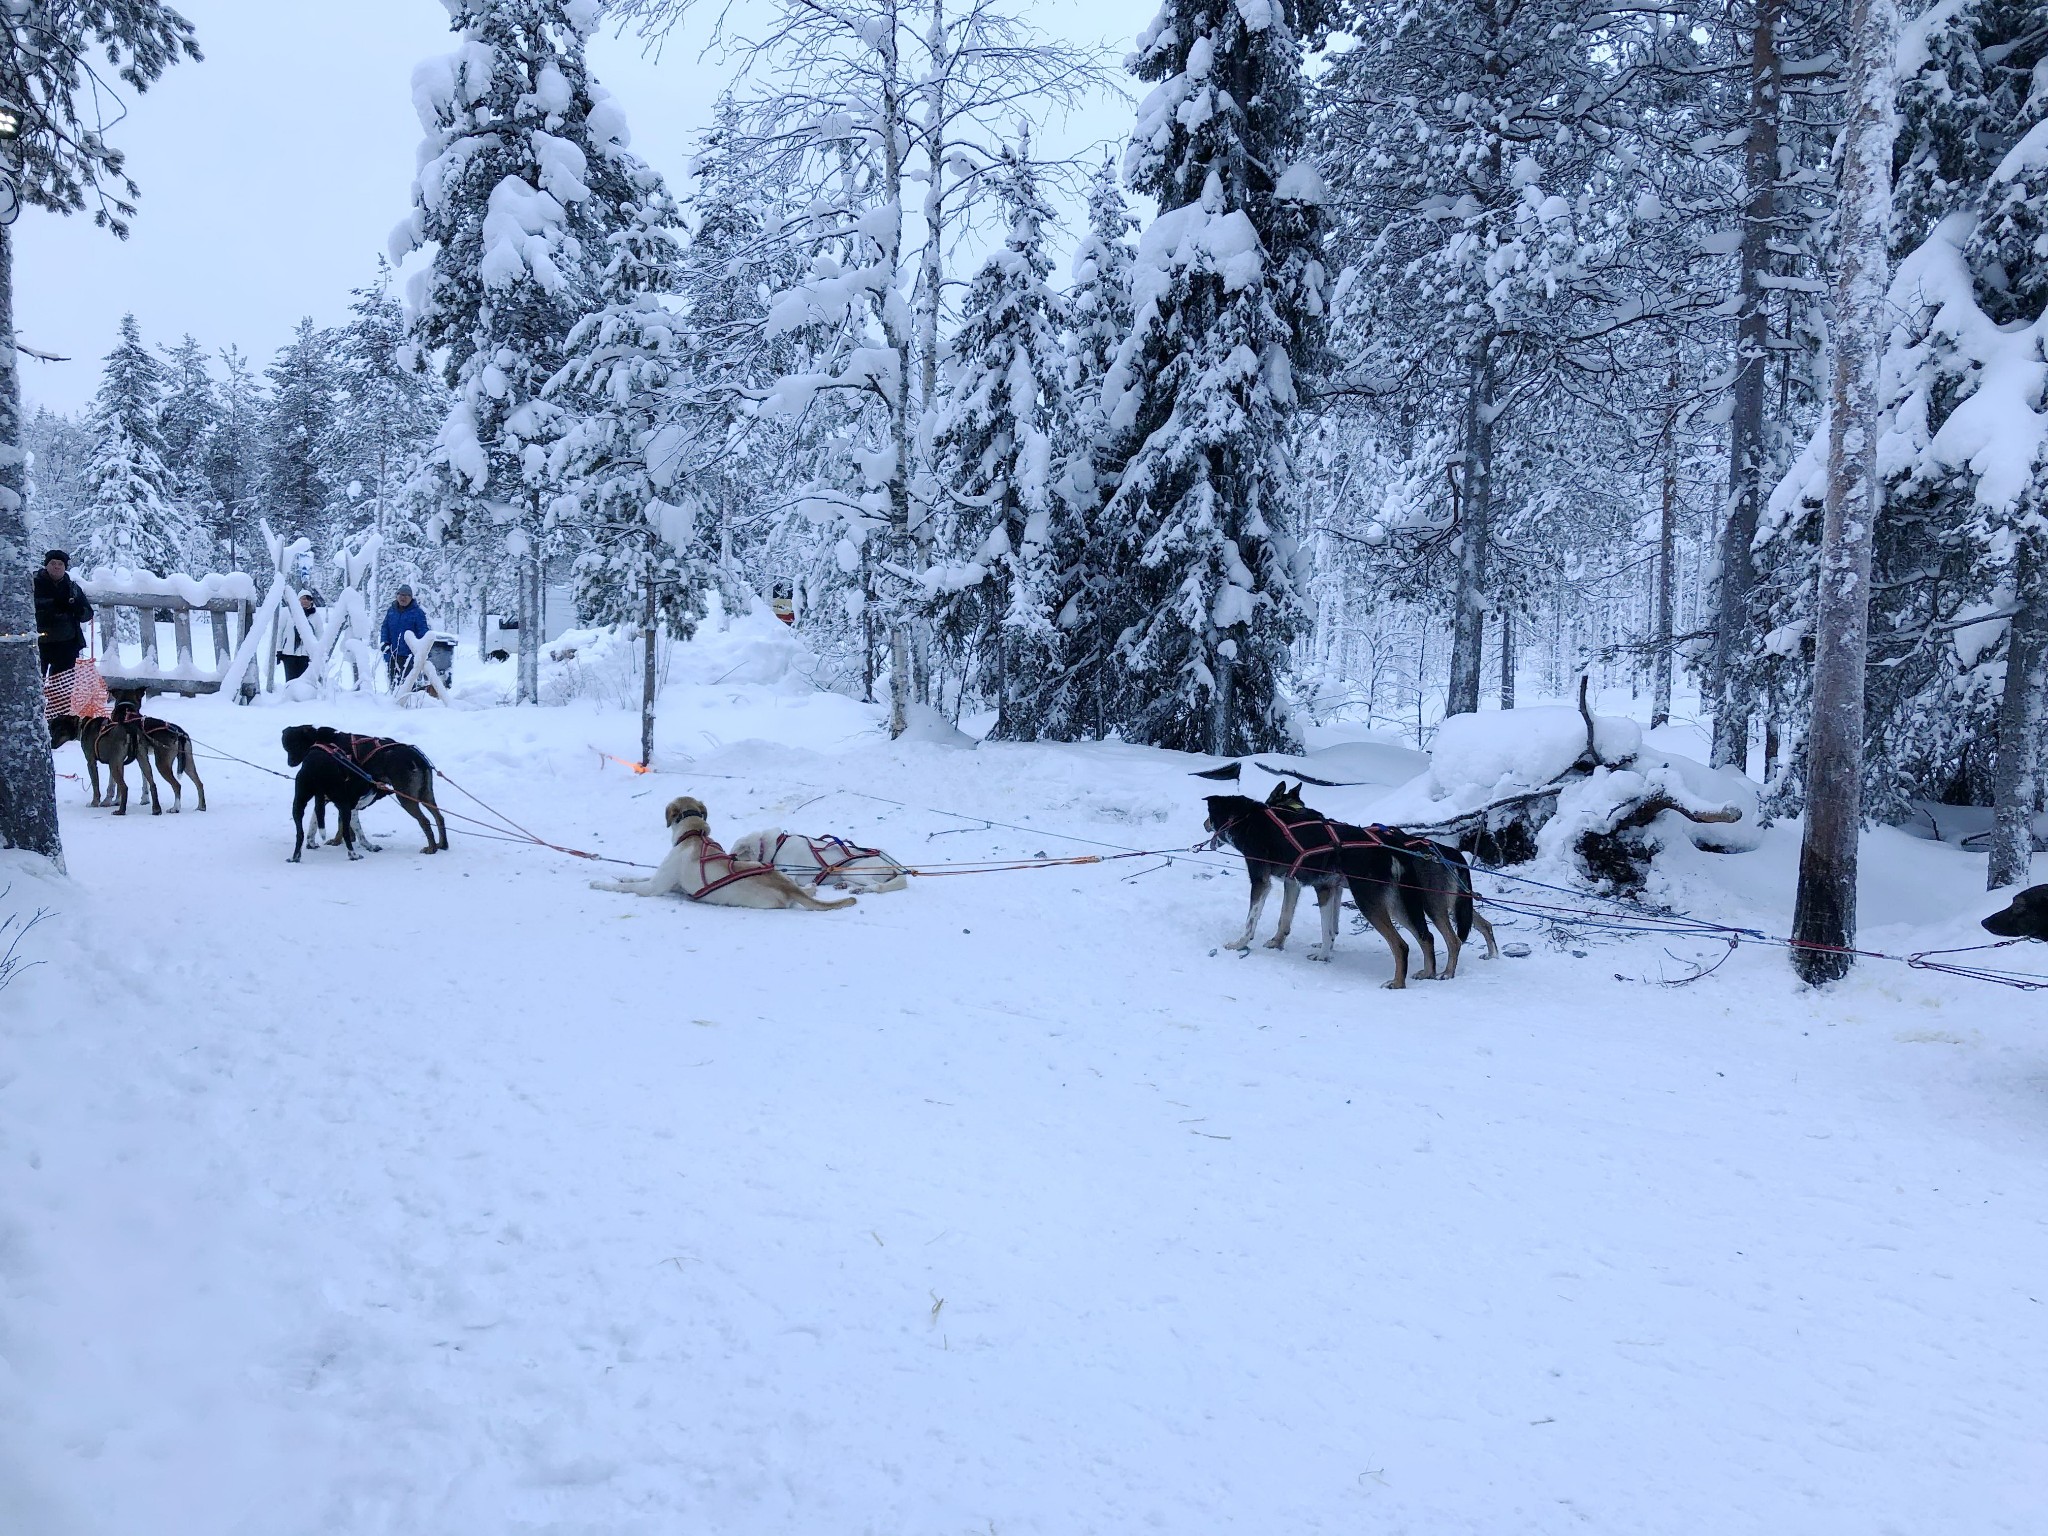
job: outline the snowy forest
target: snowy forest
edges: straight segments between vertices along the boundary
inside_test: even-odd
[[[0,1536],[1487,1534],[1491,1536],[2041,1536],[2048,1421],[2048,876],[2048,75],[2048,0],[97,0],[0,0]]]
[[[448,0],[455,47],[412,78],[422,137],[410,208],[334,330],[305,322],[268,361],[124,327],[88,413],[28,413],[30,527],[93,566],[226,571],[261,562],[258,520],[327,551],[368,527],[435,612],[532,611],[545,587],[573,581],[580,621],[691,631],[715,589],[729,606],[784,597],[838,690],[983,721],[994,740],[1116,739],[1225,755],[1288,746],[1306,720],[1345,717],[1427,738],[1442,716],[1566,694],[1579,673],[1632,690],[1653,725],[1681,705],[1711,725],[1714,760],[1754,772],[1777,816],[1806,806],[1833,358],[1873,317],[1838,314],[1834,286],[1858,235],[1842,204],[1852,29],[1878,25],[1896,65],[1877,355],[1876,475],[1861,762],[1864,813],[1896,818],[1912,800],[2037,808],[2047,575],[2040,461],[2048,33],[2036,5],[1944,0],[1902,26],[1886,5],[1720,0],[1623,9],[1568,0],[1169,0],[1124,58],[1043,35],[1011,0],[782,0],[749,35],[721,36],[732,79],[688,164],[645,164],[585,53],[604,24],[661,42],[688,0]],[[1076,158],[1042,159],[1043,129],[1081,99],[1123,89],[1135,103],[1127,140]],[[537,626],[526,624],[519,696],[534,698]]]

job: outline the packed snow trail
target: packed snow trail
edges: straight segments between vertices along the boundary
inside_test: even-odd
[[[1703,983],[1670,990],[1611,981],[1668,965],[1659,942],[1577,941],[1581,959],[1522,924],[1537,953],[1390,995],[1383,946],[1346,928],[1334,964],[1215,947],[1243,921],[1244,880],[1225,856],[924,882],[835,914],[725,911],[590,891],[591,864],[524,845],[467,839],[429,859],[397,809],[368,813],[388,850],[354,865],[328,847],[289,867],[289,786],[236,764],[207,762],[210,813],[112,820],[62,784],[71,884],[3,855],[9,907],[57,911],[27,945],[46,961],[0,995],[0,1504],[25,1536],[309,1536],[313,1533],[1072,1532],[2030,1532],[2038,1528],[2048,1192],[2048,1049],[2038,1000],[1873,965],[1819,999],[1795,987],[1779,954],[1745,948]],[[412,738],[455,778],[548,838],[631,859],[659,857],[666,798],[698,793],[722,837],[767,824],[841,833],[906,860],[1074,852],[1056,831],[1141,847],[1195,843],[1203,788],[1183,758],[1126,747],[887,745],[870,708],[828,695],[694,684],[669,690],[654,775],[604,767],[592,747],[631,756],[626,713],[163,703],[204,742],[281,768],[277,729],[303,718]],[[1888,832],[1870,839],[1865,939],[1890,949],[1973,941],[1982,861]],[[1772,928],[1788,907],[1796,829],[1776,828],[1758,853],[1684,863],[1689,905]],[[1046,829],[1043,838],[880,803],[874,796]]]

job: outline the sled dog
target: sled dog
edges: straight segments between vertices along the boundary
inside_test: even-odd
[[[1390,948],[1395,974],[1385,985],[1392,990],[1406,987],[1409,951],[1399,929],[1405,926],[1428,946],[1427,918],[1414,892],[1402,890],[1400,860],[1392,850],[1372,845],[1346,849],[1325,818],[1262,803],[1244,796],[1210,796],[1205,827],[1244,856],[1250,881],[1250,903],[1245,929],[1228,947],[1243,948],[1251,943],[1274,879],[1286,883],[1279,929],[1267,947],[1283,948],[1301,886],[1316,890],[1322,921],[1322,942],[1309,951],[1309,959],[1328,962],[1334,951],[1343,890],[1348,886],[1359,909]]]
[[[2031,886],[2017,893],[2006,908],[1983,919],[1980,926],[1998,937],[2048,940],[2048,884]]]
[[[859,846],[835,835],[815,837],[774,828],[747,834],[731,846],[731,856],[743,864],[770,865],[800,886],[815,889],[827,886],[873,894],[903,890],[908,882],[908,869],[880,850]]]
[[[1444,941],[1447,961],[1438,978],[1434,949],[1426,928],[1421,935],[1424,955],[1422,979],[1454,979],[1463,945],[1476,926],[1485,941],[1487,959],[1498,958],[1499,950],[1491,924],[1476,908],[1469,864],[1460,849],[1398,828],[1379,826],[1361,828],[1333,821],[1340,840],[1348,845],[1372,838],[1394,849],[1402,865],[1401,880],[1411,891]],[[1319,816],[1301,800],[1305,780],[1288,789],[1283,779],[1268,797],[1267,805]]]
[[[131,762],[139,764],[153,814],[161,814],[160,800],[140,729],[134,722],[95,716],[82,717],[67,714],[49,717],[47,724],[53,749],[74,741],[80,745],[90,775],[93,807],[113,806],[115,816],[126,815],[129,793],[124,767]],[[103,765],[109,769],[109,785],[102,799],[99,770]]]
[[[197,771],[192,740],[184,729],[171,721],[142,713],[143,690],[120,689],[113,692],[113,720],[137,730],[139,748],[153,758],[156,775],[169,783],[174,793],[173,815],[182,810],[182,785],[179,778],[180,770],[192,782],[197,793],[197,811],[207,810],[205,787]]]
[[[744,861],[723,849],[709,834],[706,808],[700,800],[686,796],[670,801],[664,816],[673,842],[668,856],[651,877],[590,882],[594,889],[649,896],[679,893],[690,899],[710,904],[763,909],[800,908],[819,912],[854,905],[854,897],[820,902],[770,865]]]
[[[426,838],[425,854],[449,849],[446,821],[436,802],[434,768],[423,752],[414,746],[386,738],[342,732],[330,727],[301,725],[283,728],[281,740],[289,765],[296,767],[316,757],[332,757],[344,777],[367,779],[352,802],[356,811],[391,793],[419,825]],[[329,797],[315,791],[312,800],[314,819],[312,843],[317,847],[324,833],[324,806]],[[352,834],[373,852],[380,850],[357,821]],[[326,783],[324,774],[315,777]]]

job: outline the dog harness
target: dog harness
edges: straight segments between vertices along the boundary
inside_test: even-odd
[[[699,890],[683,892],[690,900],[700,900],[721,889],[746,879],[775,873],[773,866],[764,864],[754,865],[742,864],[708,836],[708,832],[700,831],[677,840],[678,844],[693,838],[701,842],[700,863],[706,870],[715,865],[723,866],[725,872],[710,880]]]
[[[774,868],[796,870],[816,884],[821,884],[850,865],[864,858],[878,858],[889,864],[892,869],[901,868],[879,850],[855,845],[836,835],[814,838],[801,834],[781,832],[769,853],[767,865]],[[810,865],[800,864],[784,865],[781,856],[783,848],[794,839],[805,845],[816,868],[814,874]]]
[[[1297,881],[1302,868],[1312,860],[1362,848],[1374,848],[1449,861],[1440,846],[1425,837],[1381,824],[1355,827],[1322,817],[1290,823],[1274,806],[1262,805],[1257,808],[1267,816],[1296,855],[1284,878]],[[1297,834],[1308,830],[1321,835],[1321,840],[1307,845]],[[1238,824],[1235,820],[1219,830],[1212,846],[1220,844],[1225,833]]]

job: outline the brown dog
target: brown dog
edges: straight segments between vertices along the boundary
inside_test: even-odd
[[[139,732],[139,744],[148,757],[153,759],[156,773],[170,784],[174,793],[173,815],[182,810],[182,785],[178,777],[180,769],[191,780],[197,793],[197,811],[207,810],[205,787],[197,771],[192,740],[184,729],[171,721],[147,715],[141,712],[142,691],[122,689],[113,693],[113,718],[119,723],[131,726]]]
[[[92,806],[113,805],[115,815],[125,815],[129,798],[124,766],[130,762],[139,763],[154,815],[162,812],[148,754],[137,726],[107,718],[57,715],[47,721],[53,749],[76,740],[85,757],[92,785]],[[104,801],[101,792],[99,767],[108,767],[110,780]]]
[[[685,796],[671,801],[664,814],[673,841],[669,855],[650,878],[592,882],[592,888],[648,896],[677,893],[708,904],[765,909],[829,910],[854,905],[854,897],[823,902],[808,894],[771,866],[735,859],[709,836],[706,808],[700,800]]]

